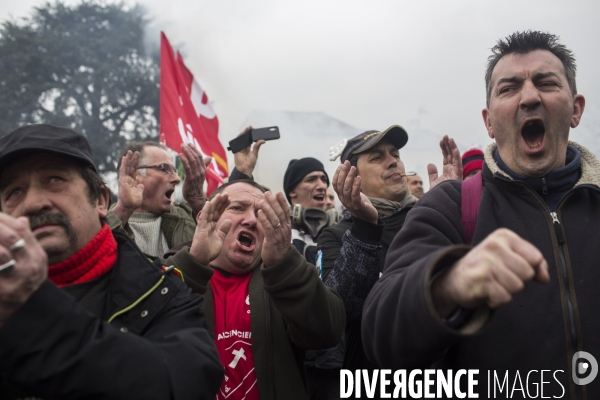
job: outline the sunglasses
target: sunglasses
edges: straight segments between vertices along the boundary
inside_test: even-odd
[[[177,171],[175,167],[171,165],[166,163],[161,163],[163,164],[144,166],[138,166],[136,169],[148,168],[160,170],[167,174],[177,174]]]

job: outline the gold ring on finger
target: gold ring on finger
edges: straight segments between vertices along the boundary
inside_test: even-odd
[[[277,226],[274,227],[274,230],[276,230],[280,228],[281,227],[281,223],[280,221],[277,225]]]

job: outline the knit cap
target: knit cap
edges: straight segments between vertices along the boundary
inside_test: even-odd
[[[315,171],[320,171],[324,173],[327,179],[327,186],[329,186],[329,178],[322,163],[317,159],[310,157],[299,159],[292,159],[289,163],[284,176],[284,183],[283,183],[285,195],[289,203],[291,204],[291,199],[289,194],[302,180],[308,174]]]

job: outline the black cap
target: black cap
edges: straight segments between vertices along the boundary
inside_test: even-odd
[[[289,203],[291,204],[291,199],[288,194],[300,183],[305,176],[312,172],[317,171],[324,172],[327,179],[327,186],[329,186],[329,179],[322,163],[317,159],[310,157],[299,159],[295,159],[291,160],[286,170],[284,177],[284,193]]]
[[[93,156],[91,148],[86,138],[70,129],[44,124],[38,124],[23,126],[0,138],[0,171],[8,164],[14,161],[20,156],[31,154],[35,152],[42,151],[56,153],[72,157],[77,159],[92,167],[94,171],[98,172],[93,160]]]
[[[376,145],[381,140],[385,137],[398,149],[400,149],[405,146],[408,140],[408,134],[400,125],[394,125],[382,132],[373,130],[364,132],[349,140],[342,152],[341,159],[341,163],[343,163],[354,155],[368,150]]]

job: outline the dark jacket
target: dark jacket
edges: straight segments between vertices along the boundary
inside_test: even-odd
[[[391,242],[402,226],[408,212],[413,206],[408,206],[387,217],[380,216],[378,225],[353,217],[350,213],[346,212],[343,219],[338,224],[324,230],[318,240],[318,246],[322,252],[323,281],[338,292],[344,301],[347,313],[346,340],[345,354],[343,368],[354,370],[359,369],[374,369],[373,365],[365,356],[362,344],[360,325],[360,319],[364,302],[369,292],[379,277],[383,267],[386,253]]]
[[[461,183],[456,181],[444,182],[424,196],[409,214],[405,226],[392,244],[382,278],[376,283],[365,304],[363,316],[363,341],[368,357],[382,368],[425,368],[433,364],[436,369],[480,369],[479,383],[476,387],[484,398],[487,393],[487,371],[496,371],[502,378],[507,370],[511,388],[518,369],[524,385],[528,371],[556,370],[559,385],[550,373],[545,376],[544,396],[560,396],[564,389],[565,398],[600,399],[600,379],[587,386],[576,386],[572,379],[571,363],[574,352],[583,350],[600,357],[600,319],[596,308],[600,283],[600,269],[596,263],[600,258],[600,249],[595,240],[600,231],[600,164],[592,154],[582,147],[573,144],[582,154],[580,179],[558,204],[557,213],[551,213],[540,196],[524,183],[512,179],[497,166],[492,156],[495,145],[488,146],[483,173],[483,189],[473,241],[474,247],[499,227],[508,228],[532,244],[542,252],[549,265],[550,283],[545,285],[530,281],[509,303],[491,312],[485,305],[474,310],[469,320],[458,329],[453,329],[436,314],[432,301],[430,288],[432,277],[452,265],[471,249],[465,242],[461,218]],[[508,397],[506,391],[495,398]]]
[[[25,304],[0,329],[0,398],[7,399],[29,396],[51,399],[213,399],[224,373],[201,309],[203,299],[192,292],[173,272],[163,273],[159,265],[150,263],[129,238],[115,233],[118,245],[118,254],[116,263],[109,273],[105,309],[112,320],[108,322],[92,314],[76,302],[74,298],[48,281],[44,282]]]
[[[325,286],[319,278],[316,268],[305,260],[291,245],[289,250],[280,262],[268,268],[263,265],[256,267],[250,280],[249,291],[251,311],[252,346],[259,391],[261,400],[273,400],[277,399],[298,400],[307,398],[304,370],[304,351],[308,349],[323,349],[331,347],[338,342],[345,326],[345,313],[342,300],[336,292]],[[186,283],[196,292],[205,294],[204,310],[212,333],[213,330],[214,312],[213,298],[209,282],[213,268],[198,263],[184,248],[168,259],[183,271]]]

